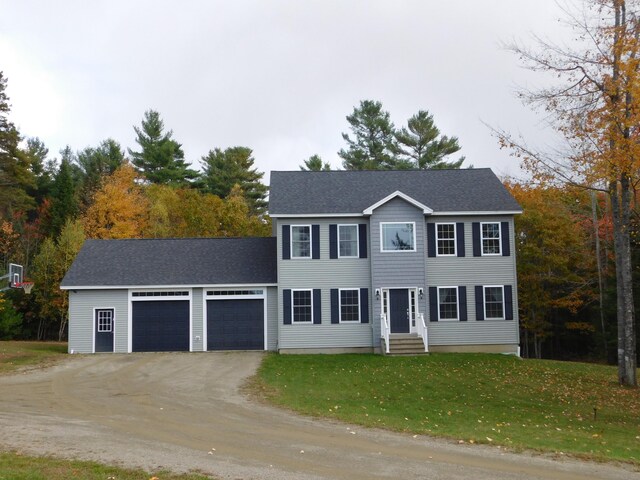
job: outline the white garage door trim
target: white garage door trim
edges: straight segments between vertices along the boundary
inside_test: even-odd
[[[267,316],[268,309],[267,300],[267,286],[236,286],[230,287],[218,286],[216,287],[207,287],[203,288],[203,344],[204,351],[208,351],[208,343],[207,320],[208,315],[207,306],[207,301],[210,300],[259,299],[263,300],[263,312],[264,350],[268,350],[268,339]]]
[[[144,289],[138,288],[136,289],[129,289],[128,294],[128,323],[127,327],[128,335],[128,353],[132,353],[133,315],[133,301],[152,301],[189,300],[189,351],[193,352],[193,341],[192,337],[193,331],[193,288],[157,288],[153,289],[147,288]]]

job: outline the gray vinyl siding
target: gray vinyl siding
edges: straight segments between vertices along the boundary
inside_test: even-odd
[[[278,303],[277,299],[278,295],[278,291],[277,287],[267,287],[267,349],[271,351],[277,350],[278,346]]]
[[[371,315],[372,297],[370,266],[371,244],[368,244],[368,258],[348,258],[330,259],[329,246],[329,224],[368,224],[367,219],[362,217],[357,218],[338,217],[334,218],[295,218],[277,219],[277,225],[278,285],[277,303],[278,349],[309,348],[372,347]],[[321,289],[321,297],[322,325],[283,325],[282,289]],[[369,324],[331,324],[331,307],[330,292],[331,288],[369,288]],[[320,259],[282,259],[282,225],[313,225],[320,225]]]
[[[425,242],[426,238],[424,214],[422,210],[399,198],[395,198],[375,210],[370,220],[371,230],[370,235],[372,264],[372,281],[373,289],[424,287],[425,283]],[[381,252],[381,229],[380,224],[384,222],[415,222],[416,252],[401,251],[393,252]],[[381,302],[373,300],[374,345],[378,346],[380,342],[380,324]],[[426,294],[423,299],[418,299],[418,308],[420,312],[426,312]]]
[[[128,318],[129,314],[128,307],[128,292],[125,288],[117,290],[78,290],[69,292],[69,335],[68,350],[77,353],[92,353],[94,348],[93,330],[94,308],[113,308],[115,313],[114,336],[114,351],[119,352],[128,352]]]
[[[192,295],[191,307],[192,311],[191,326],[192,332],[191,331],[192,338],[192,351],[204,351],[204,321],[203,298],[203,288],[192,288]]]
[[[464,222],[465,230],[465,257],[426,257],[427,286],[467,286],[467,302],[468,322],[428,322],[429,340],[430,345],[510,344],[519,344],[517,281],[513,216],[478,216],[426,217],[428,222],[447,223]],[[513,285],[513,300],[514,320],[492,320],[476,321],[475,298],[475,285]],[[509,222],[510,256],[489,256],[473,257],[472,222],[502,222]],[[425,311],[425,320],[429,320],[429,308]]]

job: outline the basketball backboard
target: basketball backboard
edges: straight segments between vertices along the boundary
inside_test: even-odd
[[[23,280],[23,266],[21,265],[10,263],[9,266],[9,286],[13,288],[19,287]]]

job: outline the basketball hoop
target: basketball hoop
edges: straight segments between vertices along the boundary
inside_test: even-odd
[[[16,285],[16,288],[21,288],[24,290],[25,294],[30,294],[32,289],[34,285],[34,282],[23,282]]]

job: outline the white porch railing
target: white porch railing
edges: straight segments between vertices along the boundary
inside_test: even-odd
[[[423,313],[419,313],[416,318],[416,328],[418,336],[422,338],[425,348],[425,352],[428,352],[428,334],[427,327],[425,322]]]
[[[381,338],[383,338],[385,342],[385,348],[388,355],[390,352],[390,326],[388,322],[387,316],[385,314],[381,314]]]

